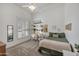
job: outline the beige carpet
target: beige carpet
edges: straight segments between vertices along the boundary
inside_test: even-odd
[[[22,44],[12,47],[7,49],[7,53],[9,53],[6,55],[11,56],[42,56],[38,51],[38,46],[39,42],[38,41],[30,40],[30,41],[22,43]]]

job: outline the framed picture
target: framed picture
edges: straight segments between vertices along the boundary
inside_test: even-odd
[[[72,23],[70,23],[66,25],[65,28],[67,30],[71,31],[72,29]]]
[[[9,42],[13,41],[13,25],[7,25],[7,42]]]

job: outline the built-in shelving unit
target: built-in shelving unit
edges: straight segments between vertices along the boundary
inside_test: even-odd
[[[32,33],[35,34],[43,33],[44,31],[44,26],[45,28],[44,24],[45,25],[43,20],[41,19],[36,19],[38,20],[33,20],[32,27]]]
[[[41,38],[41,40],[44,36],[45,38],[45,35],[48,31],[48,25],[46,24],[40,19],[41,20],[34,20],[32,23],[32,36],[35,40],[36,37],[36,39]]]
[[[33,23],[32,27],[33,33],[39,33],[43,32],[43,23]]]

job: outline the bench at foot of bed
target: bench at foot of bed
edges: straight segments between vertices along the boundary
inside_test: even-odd
[[[63,56],[63,53],[60,52],[55,50],[47,49],[49,48],[40,47],[38,51],[43,55],[50,56]]]

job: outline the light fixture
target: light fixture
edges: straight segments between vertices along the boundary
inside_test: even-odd
[[[26,8],[27,7],[32,11],[34,11],[36,7],[33,5],[23,5],[22,7]]]
[[[34,11],[36,7],[32,5],[28,7],[30,8],[29,9],[32,11]]]

